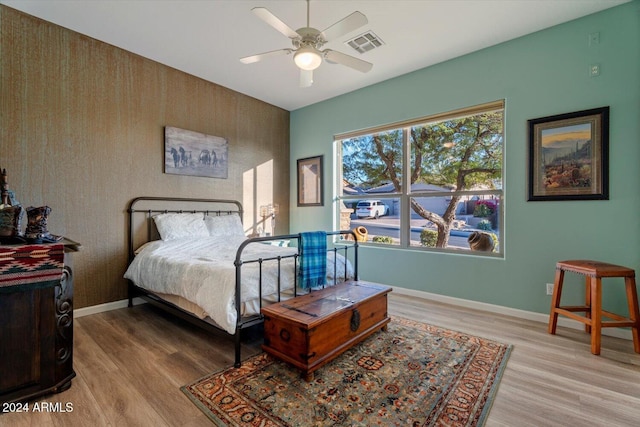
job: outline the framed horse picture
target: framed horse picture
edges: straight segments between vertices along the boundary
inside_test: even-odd
[[[167,126],[165,130],[164,163],[164,172],[168,174],[174,174],[228,179],[228,141],[224,138]]]

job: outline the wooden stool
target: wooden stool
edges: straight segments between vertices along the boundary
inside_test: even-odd
[[[601,338],[601,327],[631,327],[635,353],[640,353],[640,316],[635,279],[635,270],[602,262],[586,260],[568,260],[557,263],[548,330],[549,334],[555,334],[557,325],[558,313],[585,324],[585,331],[591,334],[591,353],[595,355],[600,354]],[[602,278],[610,278],[613,277],[623,277],[625,282],[630,319],[617,314],[602,310]],[[586,304],[582,306],[560,306],[562,288],[565,270],[586,276]],[[573,312],[585,312],[586,316],[577,315]],[[615,320],[609,321],[602,321],[603,317]]]

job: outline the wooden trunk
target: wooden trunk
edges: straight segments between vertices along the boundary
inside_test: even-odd
[[[313,372],[368,336],[380,329],[385,329],[390,320],[387,313],[387,294],[393,289],[384,285],[363,281],[351,281],[268,306],[263,308],[265,335],[263,349],[268,353],[301,369],[307,381],[313,379]]]

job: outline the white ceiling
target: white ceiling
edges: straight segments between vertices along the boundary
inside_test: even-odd
[[[240,63],[238,58],[268,51],[291,47],[291,41],[254,15],[250,9],[259,6],[265,7],[294,30],[306,26],[306,2],[302,0],[1,0],[3,4],[127,50],[199,77],[288,110],[293,110],[521,36],[621,4],[631,0],[355,0],[311,0],[310,26],[322,30],[356,10],[366,14],[369,24],[323,46],[374,63],[372,71],[365,74],[340,65],[325,63],[314,72],[314,85],[308,88],[299,88],[299,74],[291,56],[282,56],[247,65]],[[343,44],[346,40],[370,29],[385,42],[383,47],[361,55]]]

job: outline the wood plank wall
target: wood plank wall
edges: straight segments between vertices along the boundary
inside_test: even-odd
[[[73,258],[76,309],[126,298],[126,282],[122,277],[126,267],[126,205],[133,198],[141,195],[232,198],[245,202],[245,226],[257,225],[260,204],[279,203],[278,233],[288,232],[289,180],[289,112],[185,73],[4,6],[0,4],[0,167],[7,169],[9,186],[23,206],[51,206],[48,231],[70,237],[84,246]],[[171,126],[226,138],[229,142],[229,169],[228,180],[164,174],[164,126]]]

